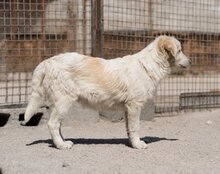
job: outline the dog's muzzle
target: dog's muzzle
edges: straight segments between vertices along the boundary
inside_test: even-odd
[[[182,68],[186,68],[190,66],[192,62],[191,59],[190,59],[187,57],[182,53],[180,57],[178,63],[177,61],[177,66],[181,67]]]

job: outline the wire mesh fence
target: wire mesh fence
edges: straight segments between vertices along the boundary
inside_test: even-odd
[[[220,2],[216,1],[197,0],[185,0],[177,1],[173,0],[161,1],[144,0],[132,1],[123,1],[112,0],[104,3],[104,37],[105,43],[103,47],[104,51],[104,57],[108,58],[112,58],[128,54],[132,54],[143,48],[157,36],[163,34],[174,36],[181,41],[184,53],[192,59],[192,66],[190,70],[183,71],[173,68],[171,75],[161,82],[157,90],[156,96],[154,100],[156,113],[161,113],[177,111],[184,109],[206,108],[219,107],[220,105],[219,91],[220,87],[219,71],[220,66],[219,62],[220,58],[220,32],[219,34],[220,24],[218,17],[220,14]]]
[[[26,104],[31,90],[31,84],[32,72],[38,63],[45,59],[57,54],[65,52],[74,51],[88,55],[100,56],[109,59],[135,53],[143,48],[158,36],[164,34],[174,36],[181,41],[184,53],[192,59],[192,67],[188,70],[172,69],[172,74],[162,81],[157,90],[154,100],[156,113],[161,113],[177,111],[186,109],[220,107],[220,76],[219,72],[220,68],[220,22],[218,18],[220,15],[220,1],[196,0],[180,0],[182,1],[168,0],[164,1],[160,0],[64,0],[2,0],[0,4],[0,87],[0,107]]]
[[[43,0],[39,1],[35,0],[4,0],[0,2],[0,17],[1,15],[0,25],[0,103],[1,107],[17,105],[15,106],[26,104],[31,91],[31,81],[33,69],[43,60],[57,54],[65,52],[76,51],[85,54],[91,54],[91,2],[86,0],[80,1],[59,0],[55,1]]]

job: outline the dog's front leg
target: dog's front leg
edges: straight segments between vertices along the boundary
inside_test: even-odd
[[[141,107],[140,105],[131,103],[126,105],[126,127],[129,140],[133,148],[142,149],[143,149],[147,148],[147,144],[143,141],[141,141],[139,135],[140,123],[140,119]]]

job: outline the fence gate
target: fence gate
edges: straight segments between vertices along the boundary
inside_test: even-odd
[[[76,51],[84,54],[103,57],[109,59],[135,53],[143,48],[158,36],[162,34],[170,35],[174,36],[181,41],[185,54],[192,59],[192,67],[188,70],[172,69],[172,74],[168,77],[158,86],[157,93],[154,99],[156,113],[170,113],[184,109],[205,108],[209,108],[220,107],[220,76],[219,72],[220,68],[220,1],[198,0],[182,0],[178,1],[172,0],[101,0],[42,0],[38,1],[34,0],[4,0],[0,2],[0,16],[2,17],[0,21],[0,108],[11,107],[18,107],[26,105],[31,91],[31,84],[32,72],[38,63],[47,58],[59,53],[71,51]]]

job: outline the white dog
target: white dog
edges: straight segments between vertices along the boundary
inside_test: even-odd
[[[153,97],[157,85],[170,71],[171,63],[184,68],[189,66],[190,60],[185,56],[181,50],[181,43],[173,37],[161,36],[154,40],[151,44],[136,54],[110,60],[106,60],[101,58],[90,57],[76,53],[66,53],[55,56],[40,63],[34,71],[32,83],[32,95],[25,114],[25,120],[20,124],[25,125],[36,112],[39,107],[46,105],[50,107],[50,118],[48,122],[48,126],[55,146],[60,149],[69,149],[74,144],[70,141],[65,141],[61,134],[61,122],[65,115],[67,115],[68,111],[75,102],[97,109],[113,109],[118,108],[123,109],[126,113],[126,123],[128,138],[133,148],[142,149],[147,147],[145,142],[141,141],[138,133],[139,129],[139,119],[142,106],[148,99]]]

